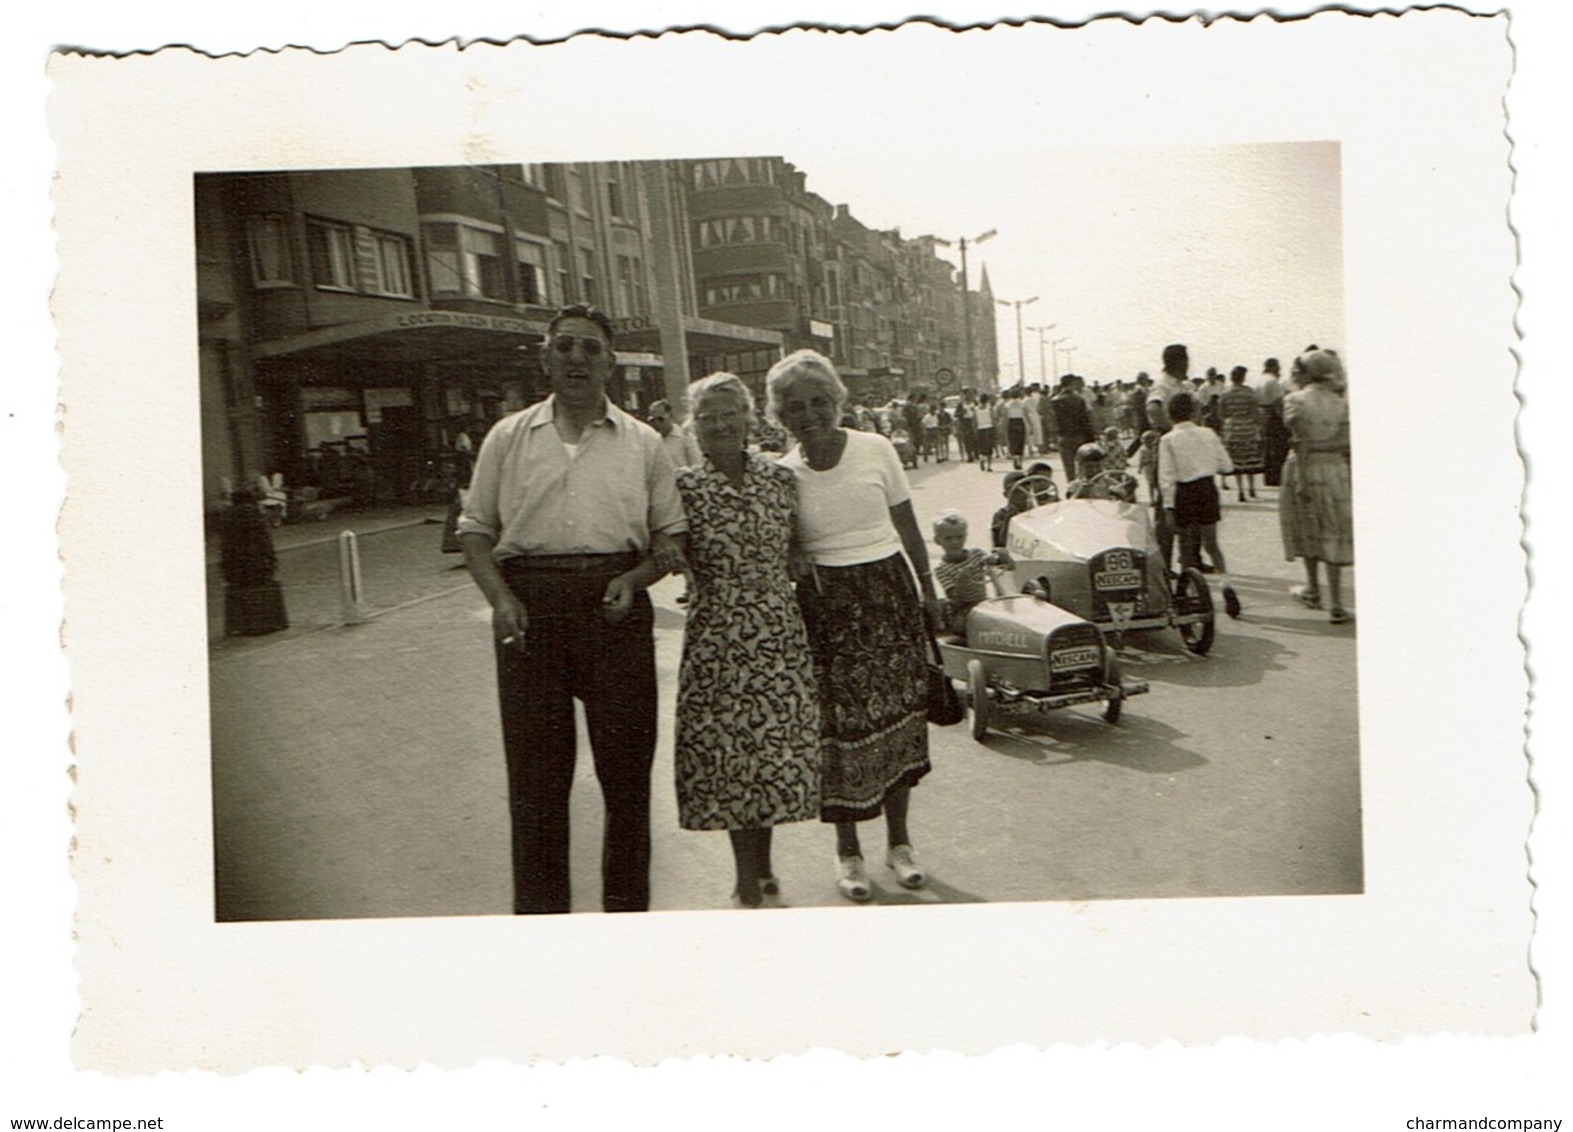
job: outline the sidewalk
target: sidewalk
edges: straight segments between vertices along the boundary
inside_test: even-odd
[[[272,539],[275,551],[281,554],[297,549],[336,541],[341,531],[350,530],[361,536],[428,523],[443,523],[447,507],[433,502],[342,510],[334,512],[321,520],[308,519],[289,522],[272,529]],[[209,537],[205,549],[207,562],[214,565],[219,562],[220,548],[216,538]]]

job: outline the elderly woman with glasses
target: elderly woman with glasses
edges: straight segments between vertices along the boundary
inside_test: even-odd
[[[796,588],[810,642],[820,696],[823,744],[821,820],[836,824],[840,894],[859,903],[872,898],[856,824],[884,813],[887,834],[885,861],[903,887],[920,888],[927,879],[914,854],[907,826],[909,791],[930,769],[926,712],[925,605],[934,617],[937,603],[927,550],[915,518],[908,483],[894,446],[882,436],[845,429],[839,423],[847,392],[829,359],[804,349],[779,361],[767,375],[770,413],[797,441],[779,462],[798,479],[801,542],[812,567]]]
[[[680,825],[687,830],[728,830],[737,874],[733,903],[746,909],[776,902],[781,886],[771,865],[772,829],[779,824],[814,819],[819,813],[820,719],[808,642],[788,571],[797,534],[795,476],[771,460],[748,453],[745,446],[753,420],[753,397],[738,376],[721,372],[690,385],[689,396],[702,462],[679,471],[677,483],[689,524],[686,553],[694,581],[681,664],[674,761]]]

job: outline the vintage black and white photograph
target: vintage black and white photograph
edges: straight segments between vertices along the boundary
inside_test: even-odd
[[[63,456],[73,487],[61,519],[74,742],[73,866],[81,884],[79,1063],[113,1072],[618,1058],[999,1050],[1002,1046],[1524,1032],[1536,1006],[1524,842],[1534,807],[1523,764],[1522,471],[1514,444],[1514,235],[1502,220],[1512,183],[1500,106],[1512,59],[1500,20],[1438,10],[1395,16],[1007,23],[957,30],[919,19],[856,34],[812,26],[735,39],[707,31],[207,57],[180,52],[56,63]]]
[[[1001,155],[966,195],[944,174],[896,187],[776,156],[198,174],[194,179],[212,726],[215,918],[229,920],[1361,893],[1362,869],[1350,416],[1359,367],[1344,345],[1340,147],[1327,142]],[[926,704],[930,663],[958,702],[948,717]],[[820,181],[857,188],[867,200],[816,192]]]

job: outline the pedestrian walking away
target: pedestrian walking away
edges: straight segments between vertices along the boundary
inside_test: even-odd
[[[981,394],[975,413],[977,454],[978,463],[981,470],[992,473],[992,461],[996,444],[996,430],[995,425],[997,408],[990,394]]]
[[[1310,608],[1321,609],[1322,595],[1318,580],[1318,563],[1326,577],[1330,621],[1335,624],[1348,624],[1354,617],[1343,603],[1342,568],[1353,563],[1352,489],[1348,406],[1345,396],[1347,381],[1343,362],[1332,350],[1312,350],[1297,361],[1296,367],[1306,386],[1285,398],[1284,415],[1293,442],[1293,484],[1286,479],[1280,498],[1293,494],[1292,511],[1296,548],[1305,563],[1306,585],[1292,591],[1297,599]]]
[[[1085,382],[1080,376],[1073,374],[1061,375],[1052,403],[1056,431],[1066,482],[1073,480],[1077,477],[1076,455],[1081,446],[1095,440],[1093,420],[1083,393]]]
[[[649,789],[657,731],[657,704],[652,609],[645,587],[682,563],[675,538],[686,530],[672,465],[655,431],[610,403],[604,392],[613,369],[612,326],[597,308],[573,304],[552,318],[542,350],[552,392],[545,401],[498,421],[482,443],[458,532],[467,565],[490,606],[509,796],[516,914],[570,912],[568,807],[577,749],[574,700],[582,702],[606,813],[602,866],[602,907],[609,912],[645,911],[649,901]]]
[[[1279,487],[1283,482],[1283,468],[1289,453],[1290,435],[1283,418],[1283,408],[1286,391],[1281,381],[1279,360],[1274,356],[1263,363],[1263,380],[1257,391],[1258,401],[1263,411],[1263,482],[1266,487]]]
[[[1256,498],[1255,475],[1264,469],[1263,442],[1264,414],[1255,392],[1244,383],[1248,372],[1244,366],[1237,366],[1231,371],[1229,388],[1219,399],[1219,414],[1222,424],[1221,436],[1232,460],[1238,501],[1244,503],[1247,497]]]

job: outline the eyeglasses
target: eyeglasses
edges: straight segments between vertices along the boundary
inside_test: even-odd
[[[735,425],[743,419],[743,414],[735,409],[709,413],[698,413],[694,415],[694,420],[702,424],[708,425],[727,426]]]
[[[599,356],[606,348],[604,341],[597,337],[583,337],[565,334],[554,335],[551,348],[557,353],[566,356],[572,354],[576,343],[586,356],[591,358]]]

